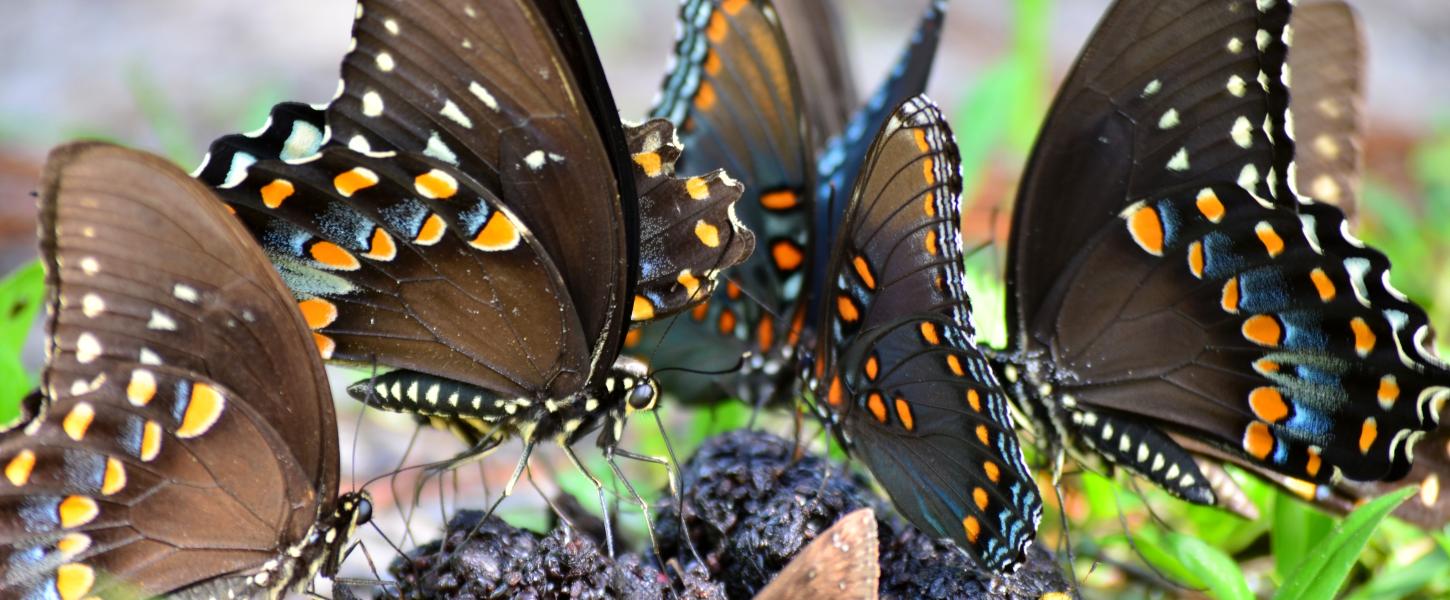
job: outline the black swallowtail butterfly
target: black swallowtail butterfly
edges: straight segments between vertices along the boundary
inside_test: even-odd
[[[41,195],[41,246],[48,275],[48,360],[43,376],[43,393],[26,424],[0,435],[5,480],[0,487],[0,596],[58,598],[154,596],[197,598],[276,596],[306,586],[318,570],[332,574],[355,525],[368,519],[370,504],[363,494],[338,494],[338,449],[335,418],[327,380],[302,318],[268,261],[211,191],[158,157],[101,144],[76,144],[55,150],[46,168]]]
[[[1118,0],[1104,17],[1052,108],[1027,168],[1016,204],[1008,260],[1008,319],[1011,345],[998,366],[1015,398],[1061,442],[1087,449],[1187,500],[1211,505],[1219,500],[1195,458],[1225,459],[1265,475],[1306,499],[1333,505],[1339,487],[1362,481],[1395,481],[1408,475],[1416,443],[1436,429],[1450,392],[1450,373],[1429,346],[1432,335],[1425,313],[1389,284],[1389,260],[1351,236],[1341,210],[1298,194],[1294,119],[1288,99],[1293,70],[1284,66],[1295,32],[1288,24],[1293,3],[1273,0]]]
[[[921,95],[900,105],[878,133],[854,185],[828,269],[831,291],[820,296],[819,340],[809,381],[820,408],[847,445],[866,463],[903,515],[933,537],[951,539],[980,564],[998,571],[1015,571],[1034,537],[1042,509],[1035,482],[1025,463],[1010,416],[1007,398],[975,342],[970,303],[964,289],[964,268],[959,229],[961,181],[958,152],[950,130],[935,105]]]
[[[738,207],[743,222],[760,236],[760,247],[705,304],[697,305],[686,319],[653,327],[663,338],[660,363],[692,366],[727,363],[749,351],[743,373],[705,381],[695,377],[667,376],[667,388],[682,398],[707,401],[735,395],[756,404],[793,398],[798,346],[811,318],[808,313],[813,290],[821,286],[832,231],[840,223],[842,207],[832,202],[832,191],[852,182],[870,144],[869,136],[900,102],[924,90],[939,38],[944,3],[934,3],[924,15],[912,41],[889,77],[849,122],[845,118],[856,99],[832,4],[825,2],[786,2],[780,16],[769,0],[685,0],[681,10],[681,33],[675,48],[676,64],[666,78],[654,114],[677,123],[690,153],[680,161],[679,170],[687,175],[723,165],[747,185]],[[654,348],[643,335],[631,347]]]
[[[423,414],[471,441],[477,454],[516,434],[527,442],[520,470],[535,442],[552,439],[566,446],[604,422],[600,444],[612,451],[629,410],[652,408],[657,390],[639,361],[617,357],[629,324],[674,314],[711,293],[718,272],[746,258],[755,242],[732,215],[741,186],[719,171],[691,178],[674,178],[672,166],[682,151],[671,126],[661,119],[623,129],[579,9],[571,0],[507,2],[369,0],[358,4],[353,50],[344,58],[339,96],[321,111],[293,103],[278,106],[269,125],[251,136],[230,136],[216,142],[198,177],[219,188],[266,250],[299,300],[326,358],[399,368],[351,388],[353,395],[383,409]]]

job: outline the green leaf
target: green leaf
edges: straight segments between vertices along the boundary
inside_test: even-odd
[[[1425,591],[1435,579],[1450,570],[1450,558],[1438,547],[1420,559],[1408,565],[1377,569],[1370,580],[1353,591],[1345,600],[1392,600],[1411,596],[1426,597]]]
[[[1186,570],[1192,572],[1199,581],[1206,585],[1209,595],[1220,600],[1250,600],[1254,598],[1242,573],[1237,564],[1230,556],[1194,537],[1170,532],[1165,537],[1166,544]]]
[[[0,281],[0,349],[18,355],[26,340],[36,315],[44,299],[44,269],[37,260],[24,266]]]
[[[1134,532],[1130,547],[1150,566],[1162,575],[1192,589],[1205,589],[1205,585],[1197,576],[1194,571],[1186,567],[1158,530],[1150,528],[1144,528]],[[1119,543],[1128,546],[1129,539],[1121,533],[1106,537],[1101,541],[1105,545]]]
[[[1400,504],[1418,491],[1418,487],[1411,486],[1373,500],[1352,512],[1305,559],[1292,573],[1275,597],[1279,600],[1308,600],[1334,597],[1345,581],[1370,537],[1380,522]]]
[[[1334,525],[1334,519],[1283,492],[1275,497],[1273,508],[1273,523],[1270,536],[1271,549],[1279,581],[1287,581],[1294,570],[1304,559],[1329,533]]]
[[[34,378],[25,370],[21,361],[21,353],[40,307],[44,301],[44,270],[38,261],[22,267],[0,282],[0,423],[8,422],[18,415],[19,403],[35,384]]]

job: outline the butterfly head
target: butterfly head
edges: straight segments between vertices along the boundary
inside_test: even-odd
[[[332,516],[322,521],[321,540],[325,547],[321,573],[328,576],[334,575],[345,557],[343,551],[359,526],[367,524],[371,521],[373,507],[370,495],[365,491],[344,493],[338,497]]]
[[[649,411],[655,408],[659,395],[659,385],[651,374],[647,363],[638,358],[622,356],[616,360],[610,379],[610,384],[606,386],[612,394],[617,395],[615,399],[622,405],[625,415],[631,414],[637,411]]]

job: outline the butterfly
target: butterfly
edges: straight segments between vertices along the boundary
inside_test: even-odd
[[[904,516],[934,538],[951,540],[979,564],[998,572],[1014,572],[1022,563],[1041,514],[1041,501],[1017,440],[1005,394],[975,342],[970,302],[964,289],[964,267],[959,230],[961,182],[958,151],[949,127],[937,107],[922,95],[901,103],[877,134],[851,193],[827,270],[831,288],[819,298],[819,339],[810,358],[809,385],[824,417],[850,450],[861,458]]]
[[[877,598],[880,574],[878,528],[874,510],[863,508],[843,516],[806,546],[763,588],[754,596],[755,600],[780,600],[830,597],[870,599]]]
[[[40,236],[48,288],[47,358],[41,395],[32,396],[25,425],[0,434],[0,458],[5,477],[0,488],[0,594],[8,597],[74,598],[136,594],[188,598],[270,596],[301,590],[319,570],[331,576],[355,527],[370,519],[371,503],[363,493],[338,494],[338,448],[334,411],[326,377],[301,316],[265,257],[211,191],[159,157],[104,144],[80,142],[53,151],[42,179]]]
[[[465,438],[479,455],[516,435],[526,448],[506,497],[537,441],[550,439],[566,447],[602,425],[601,446],[613,451],[628,412],[652,408],[658,391],[642,362],[618,355],[628,326],[682,311],[712,292],[719,272],[746,258],[755,242],[732,213],[742,186],[720,171],[687,178],[673,176],[682,149],[671,125],[661,119],[623,128],[579,9],[573,1],[504,2],[368,0],[358,5],[353,48],[343,61],[340,92],[324,109],[282,104],[258,133],[218,139],[197,176],[218,188],[267,252],[300,304],[325,359],[396,368],[350,387],[350,394],[378,408],[421,415]]]
[[[710,401],[736,396],[758,405],[793,398],[798,347],[809,324],[808,309],[829,253],[829,232],[841,219],[841,207],[832,200],[834,189],[852,182],[876,127],[902,100],[923,91],[939,39],[944,3],[933,3],[923,16],[911,43],[873,97],[859,110],[834,6],[826,2],[788,2],[777,6],[767,1],[688,0],[682,4],[674,64],[666,76],[653,114],[677,124],[689,152],[677,168],[686,175],[722,165],[747,185],[738,205],[742,221],[759,235],[760,246],[746,262],[729,273],[729,282],[685,318],[651,327],[629,342],[632,349],[656,349],[657,363],[693,367],[730,362],[749,352],[741,372],[707,380],[684,375],[666,374],[666,388],[687,401]]]
[[[1270,478],[1307,500],[1330,504],[1344,482],[1394,481],[1407,476],[1417,443],[1436,429],[1450,392],[1450,372],[1428,345],[1432,334],[1424,312],[1390,285],[1388,258],[1351,236],[1342,210],[1298,194],[1294,115],[1288,94],[1293,70],[1284,65],[1296,33],[1289,26],[1292,2],[1118,0],[1104,17],[1053,105],[1024,174],[1014,213],[1008,259],[1009,349],[993,358],[1013,398],[1062,445],[1085,451],[1153,482],[1177,497],[1203,505],[1221,502],[1198,461],[1228,461]]]
[[[1300,140],[1296,157],[1298,187],[1314,199],[1339,206],[1352,221],[1360,188],[1366,123],[1363,113],[1365,72],[1365,52],[1361,25],[1351,6],[1337,0],[1311,3],[1297,7],[1291,21],[1296,41],[1289,54],[1289,65],[1294,78],[1291,106]]]

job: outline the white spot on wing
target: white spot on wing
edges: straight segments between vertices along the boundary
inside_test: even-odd
[[[147,329],[162,331],[175,331],[177,328],[177,324],[173,318],[158,309],[153,309],[147,325]]]
[[[467,115],[463,113],[459,106],[451,100],[446,100],[443,108],[441,109],[440,114],[465,128],[471,129],[473,125],[471,120]]]
[[[500,110],[497,100],[487,89],[477,82],[470,82],[468,90],[490,109],[496,112]]]

